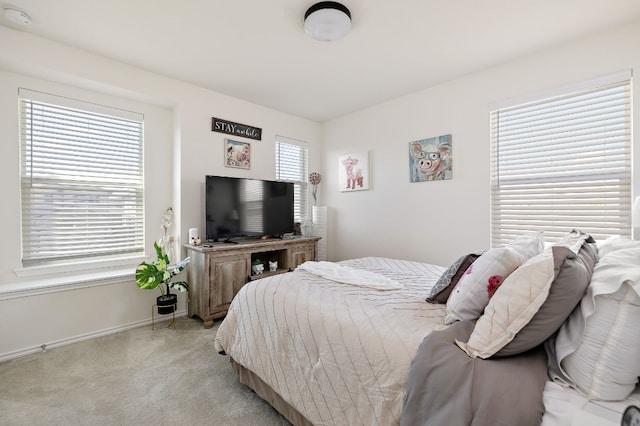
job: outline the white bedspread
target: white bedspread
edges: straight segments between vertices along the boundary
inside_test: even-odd
[[[215,339],[215,346],[255,373],[315,425],[399,425],[408,373],[412,359],[424,337],[433,330],[443,328],[445,306],[425,302],[430,288],[446,268],[422,263],[382,258],[364,258],[342,262],[342,265],[374,272],[403,285],[401,289],[384,291],[330,281],[300,269],[293,272],[253,281],[244,286],[234,299],[227,316],[220,326]]]
[[[612,402],[606,401],[590,401],[574,389],[562,385],[553,381],[548,381],[543,395],[546,413],[543,417],[541,426],[599,426],[620,425],[624,409],[630,405],[640,406],[640,386],[625,400]]]
[[[320,261],[307,261],[300,265],[296,268],[303,270],[330,280],[347,284],[370,288],[378,290],[396,290],[404,287],[400,283],[383,275],[373,272],[338,264],[334,262]]]

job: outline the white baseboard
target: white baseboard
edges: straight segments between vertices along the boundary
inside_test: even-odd
[[[6,361],[28,355],[46,351],[47,350],[83,341],[116,333],[152,324],[152,318],[144,320],[94,332],[46,343],[40,346],[35,346],[4,354],[0,354],[0,362]],[[186,316],[187,312],[186,310],[176,311],[176,318]],[[163,322],[168,320],[168,318],[163,318],[160,320],[156,320],[156,322]]]

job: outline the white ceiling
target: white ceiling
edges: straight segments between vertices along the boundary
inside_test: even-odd
[[[522,56],[561,42],[640,19],[640,0],[343,0],[352,13],[352,30],[342,39],[332,42],[319,42],[308,37],[303,31],[303,17],[312,0],[10,0],[1,6],[15,6],[32,16],[32,24],[23,30],[34,34],[274,109],[321,122]],[[15,27],[0,17],[0,24]]]

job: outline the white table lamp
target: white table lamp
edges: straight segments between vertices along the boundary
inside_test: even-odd
[[[634,203],[633,202],[631,221],[632,226],[634,229],[634,239],[640,239],[640,234],[636,235],[635,230],[636,228],[640,228],[640,196],[638,196],[637,198],[636,196]]]

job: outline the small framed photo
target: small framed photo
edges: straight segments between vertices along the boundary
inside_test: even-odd
[[[251,163],[251,146],[249,142],[236,141],[229,139],[225,139],[225,166],[230,167],[246,169],[250,169]]]
[[[369,190],[369,152],[366,151],[339,156],[338,165],[339,175],[338,179],[339,185],[339,190],[343,192],[350,191],[365,190]]]

